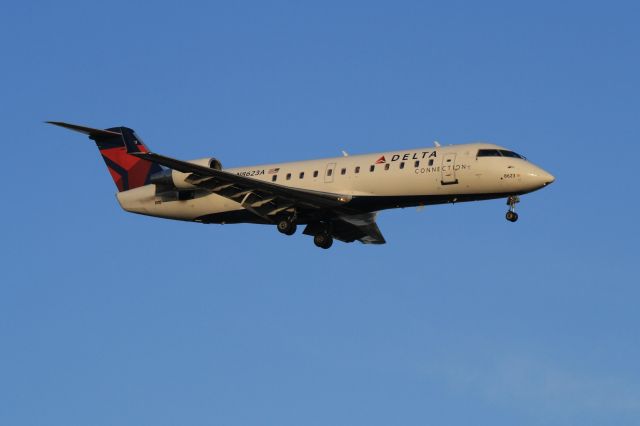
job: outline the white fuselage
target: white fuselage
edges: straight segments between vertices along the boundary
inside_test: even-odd
[[[224,169],[228,172],[289,187],[351,196],[350,204],[360,211],[365,212],[397,207],[479,200],[519,195],[540,189],[554,180],[553,176],[523,158],[499,156],[478,156],[479,150],[507,150],[499,146],[482,143],[422,148],[294,162]],[[187,174],[175,173],[173,177],[174,184],[179,190],[194,191],[193,198],[181,200],[163,200],[157,196],[155,185],[148,185],[118,193],[117,197],[124,210],[142,214],[181,220],[218,223],[233,222],[254,222],[249,214],[246,221],[238,213],[244,209],[239,203],[221,196],[196,189],[185,181]]]

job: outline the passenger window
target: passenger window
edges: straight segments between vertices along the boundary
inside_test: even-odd
[[[346,173],[346,168],[342,168],[341,171],[341,175],[345,175]]]
[[[389,170],[390,166],[390,164],[388,163],[386,164],[385,165],[385,170]]]
[[[286,178],[286,180],[290,180],[291,178],[291,173],[287,173]]]
[[[277,175],[274,174],[272,177],[272,182],[275,182],[277,179]]]
[[[305,172],[304,174],[304,172],[300,172],[299,175],[299,179],[303,179],[304,177]]]
[[[418,168],[420,164],[420,162],[418,159],[416,162],[415,160],[414,167],[417,168]]]
[[[318,176],[318,171],[317,170],[313,172],[313,176],[314,178]]]
[[[358,166],[356,167],[355,168],[355,172],[356,174],[360,172],[360,167]]]
[[[401,169],[404,169],[405,163],[403,162],[402,161],[399,165],[400,170]]]
[[[330,168],[326,170],[328,171],[326,172],[327,176],[332,176],[333,169]]]
[[[431,158],[428,162],[429,167],[430,166],[433,166],[434,160],[432,159]]]
[[[371,165],[370,168],[370,172],[373,172],[375,169],[375,165]]]

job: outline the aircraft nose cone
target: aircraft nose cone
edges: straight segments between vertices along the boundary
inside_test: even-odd
[[[546,186],[554,182],[555,181],[555,177],[551,174],[545,171],[544,170],[540,177],[543,179],[544,183],[545,187]]]
[[[537,189],[542,188],[554,182],[555,181],[555,177],[541,168],[536,166],[532,166],[526,174],[528,184],[532,187]]]
[[[557,179],[552,174],[544,170],[539,167],[534,167],[529,174],[532,179],[532,183],[534,183],[537,187],[542,188],[553,183]]]

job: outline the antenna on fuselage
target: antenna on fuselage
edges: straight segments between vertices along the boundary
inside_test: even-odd
[[[437,140],[433,140],[435,141],[433,142],[435,147],[440,147],[441,145]]]
[[[348,157],[350,155],[345,151],[343,150],[341,151],[344,157]]]

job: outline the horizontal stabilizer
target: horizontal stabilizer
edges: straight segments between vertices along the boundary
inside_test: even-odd
[[[121,133],[110,130],[97,129],[63,122],[51,121],[46,121],[46,123],[51,124],[88,135],[92,138],[99,136],[110,137],[117,136],[121,136]]]

